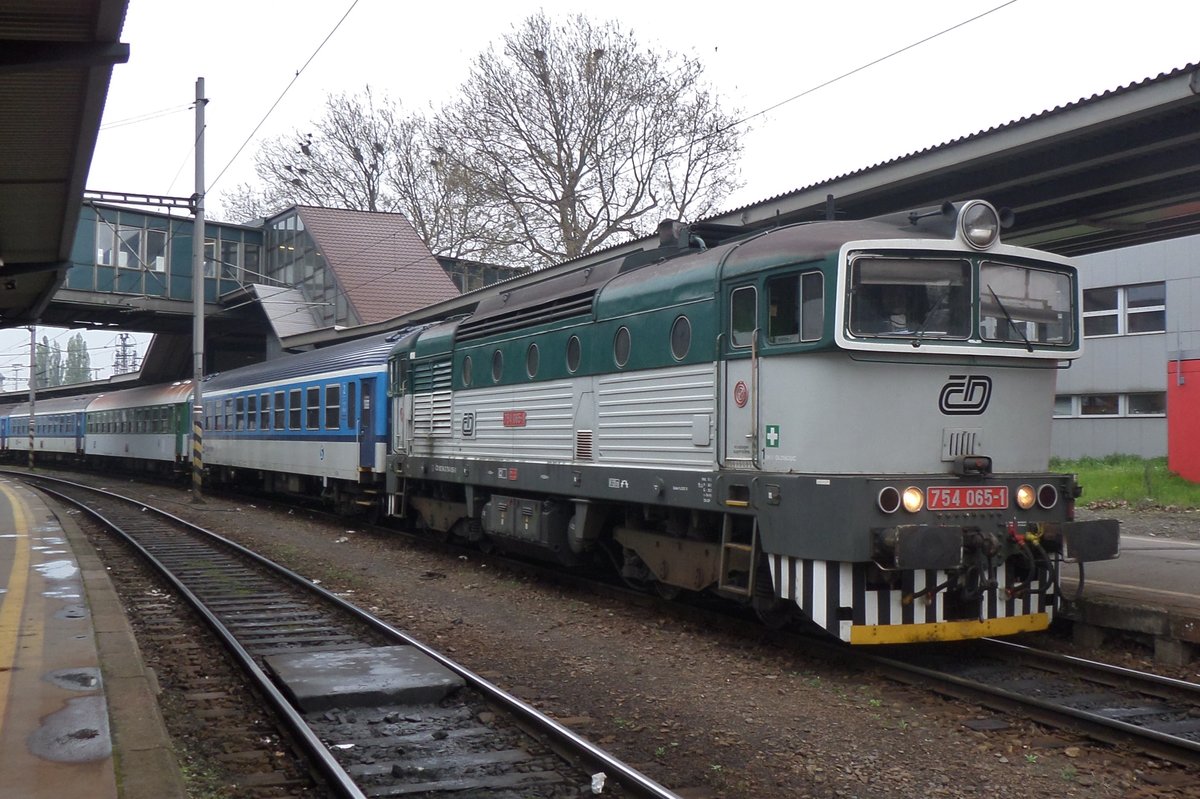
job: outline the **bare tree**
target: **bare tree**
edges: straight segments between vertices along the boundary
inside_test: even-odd
[[[447,163],[442,147],[431,142],[427,123],[420,116],[404,113],[399,103],[386,96],[377,98],[368,86],[360,95],[330,95],[323,116],[312,125],[312,132],[290,134],[263,143],[255,157],[255,169],[262,186],[243,184],[222,196],[222,215],[239,222],[270,215],[293,204],[404,213],[433,253],[480,260],[498,254],[488,234],[503,224],[479,197],[472,178],[455,161]]]
[[[650,231],[663,216],[694,217],[706,214],[737,185],[736,162],[741,150],[740,133],[701,80],[703,68],[695,59],[641,48],[632,35],[613,22],[597,26],[581,15],[557,25],[541,13],[530,16],[495,48],[477,57],[460,99],[444,110],[438,121],[439,137],[456,168],[474,176],[476,187],[491,208],[505,219],[493,241],[496,246],[521,246],[542,265],[568,259]]]

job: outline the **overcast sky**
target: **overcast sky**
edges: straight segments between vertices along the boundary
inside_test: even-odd
[[[185,196],[193,192],[194,95],[196,77],[207,79],[206,177],[210,216],[219,208],[221,192],[254,180],[253,157],[259,140],[306,129],[330,92],[358,92],[368,85],[416,110],[434,108],[452,99],[476,56],[539,7],[554,17],[574,13],[619,21],[645,46],[695,55],[726,107],[739,109],[749,120],[741,171],[745,187],[728,200],[728,208],[744,205],[1200,61],[1200,4],[1164,0],[1118,3],[1072,0],[926,0],[914,3],[874,0],[719,5],[691,2],[614,0],[598,3],[497,0],[487,4],[413,3],[390,0],[208,0],[200,6],[178,0],[131,0],[122,38],[131,48],[129,63],[115,67],[87,188]],[[0,374],[12,378],[11,363],[28,364],[28,332],[0,330]],[[93,366],[111,366],[112,349],[93,353]],[[112,334],[104,334],[93,346],[112,345]]]

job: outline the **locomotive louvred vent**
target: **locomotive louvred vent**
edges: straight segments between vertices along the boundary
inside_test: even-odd
[[[590,313],[596,289],[591,288],[571,295],[558,297],[547,301],[479,318],[472,318],[462,323],[456,334],[456,341],[464,342],[521,329],[533,325],[539,325],[562,320]]]
[[[593,432],[590,430],[577,430],[575,438],[575,458],[578,460],[593,460]]]
[[[981,436],[982,428],[944,428],[943,434],[941,461],[952,461],[959,457],[984,454]]]

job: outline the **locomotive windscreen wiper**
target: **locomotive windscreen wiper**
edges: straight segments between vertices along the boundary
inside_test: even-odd
[[[1028,352],[1034,352],[1034,348],[1023,330],[1016,324],[1008,310],[989,283],[987,287],[997,305],[1003,313],[1008,323],[1014,331],[1018,333],[1025,344]]]
[[[914,333],[914,339],[911,344],[915,348],[920,348],[924,334],[938,310],[946,303],[950,293],[950,289],[948,287],[939,297],[937,301],[929,310],[925,315],[920,325]]]

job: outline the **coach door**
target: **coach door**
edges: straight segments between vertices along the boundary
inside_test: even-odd
[[[756,411],[758,403],[757,390],[757,318],[758,294],[755,285],[733,287],[727,295],[727,327],[722,348],[723,368],[720,404],[723,414],[722,464],[729,468],[757,468]]]
[[[377,378],[364,378],[359,386],[359,396],[356,403],[352,397],[349,406],[356,408],[358,419],[357,435],[359,443],[359,450],[360,466],[366,469],[375,469],[375,451],[376,440],[374,418],[375,410],[374,406]],[[349,388],[353,391],[355,383],[351,383]]]

